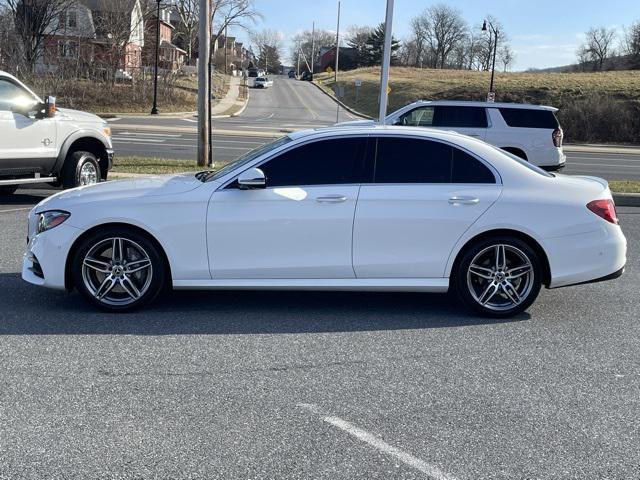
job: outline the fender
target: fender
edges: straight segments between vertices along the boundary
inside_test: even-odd
[[[69,135],[62,144],[56,161],[53,168],[53,172],[59,174],[67,157],[71,145],[78,140],[86,138],[91,138],[100,142],[106,152],[110,147],[110,143],[104,135],[94,130],[82,129],[83,130],[78,130]]]

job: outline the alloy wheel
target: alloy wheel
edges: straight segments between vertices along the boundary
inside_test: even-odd
[[[79,174],[79,185],[82,186],[97,184],[98,180],[98,174],[97,170],[95,166],[92,162],[88,161],[81,166]]]
[[[482,307],[497,312],[507,311],[517,307],[526,301],[534,286],[534,269],[531,259],[521,250],[515,246],[504,244],[496,244],[483,249],[473,258],[467,270],[467,285],[473,299]]]
[[[97,300],[105,305],[122,307],[130,305],[142,298],[149,290],[153,277],[153,268],[150,256],[139,244],[129,239],[120,237],[103,239],[88,251],[83,260],[82,267],[82,278],[85,286],[89,292]]]

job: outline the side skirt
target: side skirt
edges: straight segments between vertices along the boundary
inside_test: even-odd
[[[173,280],[173,287],[177,290],[214,290],[218,289],[239,290],[297,290],[320,291],[373,291],[396,292],[417,292],[446,293],[449,289],[449,278],[413,279],[394,279],[237,279],[191,280]]]

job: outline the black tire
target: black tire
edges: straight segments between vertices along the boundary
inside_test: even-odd
[[[497,236],[479,241],[465,250],[456,265],[453,281],[457,295],[467,307],[483,317],[504,318],[512,317],[527,310],[536,299],[542,286],[543,272],[539,256],[529,244],[517,238],[505,236]],[[499,246],[504,246],[504,255],[499,254],[500,258],[504,258],[503,267],[497,267],[491,255],[498,256]],[[471,272],[470,269],[472,262],[476,262]],[[529,269],[530,273],[522,273]]]
[[[133,230],[117,227],[108,227],[85,238],[75,251],[71,267],[74,285],[89,302],[103,310],[111,312],[125,312],[138,309],[154,300],[161,292],[167,284],[167,272],[159,247],[145,235]],[[106,288],[111,287],[100,299],[103,290],[100,290],[106,281]],[[118,247],[113,243],[115,238],[123,240]],[[146,260],[150,261],[148,268],[142,265]],[[118,248],[122,253],[118,260]],[[138,271],[127,273],[138,267]],[[131,292],[140,294],[137,298]]]
[[[62,185],[64,189],[72,188],[84,185],[89,185],[100,182],[101,176],[101,171],[98,159],[93,153],[85,151],[69,152],[62,169],[61,174]],[[93,172],[91,177],[95,176],[95,180],[88,183],[83,179],[83,168],[88,168]]]
[[[17,190],[18,186],[11,185],[8,185],[4,186],[0,186],[0,196],[7,196],[12,194]]]

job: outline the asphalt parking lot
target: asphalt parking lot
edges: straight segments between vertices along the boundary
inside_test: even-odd
[[[640,477],[640,209],[618,209],[630,246],[628,269],[624,277],[611,282],[543,292],[530,312],[508,322],[474,318],[445,295],[403,294],[209,292],[169,294],[143,313],[116,315],[98,313],[76,295],[42,290],[21,282],[19,272],[25,240],[27,210],[49,192],[24,190],[0,204],[0,479],[280,479],[284,478],[365,479],[627,479]]]

